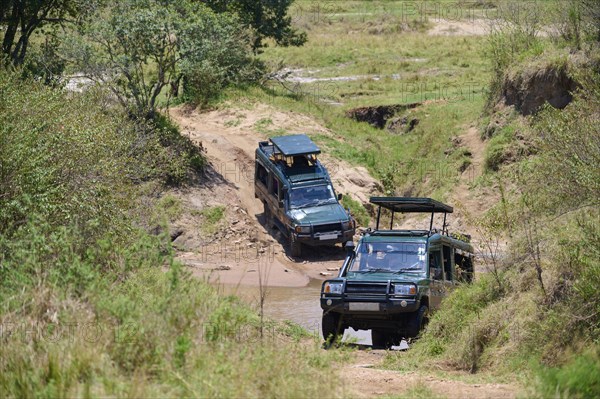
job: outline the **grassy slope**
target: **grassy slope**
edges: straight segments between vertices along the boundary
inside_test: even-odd
[[[467,126],[478,118],[484,103],[485,87],[490,77],[483,53],[484,39],[480,37],[454,37],[428,36],[421,31],[430,24],[426,21],[402,23],[402,2],[337,2],[334,9],[320,14],[300,1],[297,17],[299,24],[307,29],[309,40],[305,46],[298,48],[269,47],[261,57],[267,62],[274,64],[281,61],[289,68],[302,68],[304,76],[319,78],[339,76],[369,75],[355,81],[324,81],[290,86],[293,93],[275,84],[272,91],[253,90],[243,93],[230,93],[230,97],[243,96],[270,103],[281,108],[311,114],[332,131],[333,136],[315,136],[316,140],[334,155],[352,163],[366,166],[374,176],[380,179],[390,193],[421,195],[428,194],[443,200],[460,175],[459,168],[469,161],[463,151],[452,149],[451,138],[464,133]],[[405,113],[409,118],[418,118],[420,122],[412,132],[401,135],[374,128],[366,123],[357,123],[345,117],[345,111],[357,106],[406,103],[426,101],[423,106]],[[343,105],[329,105],[328,102],[337,102]]]
[[[314,397],[325,391],[336,397],[343,392],[331,388],[332,364],[342,353],[324,353],[319,342],[296,327],[271,323],[261,325],[257,311],[233,297],[225,297],[208,284],[191,277],[173,260],[168,235],[152,236],[139,227],[151,228],[177,213],[177,206],[168,198],[155,205],[152,195],[174,174],[190,168],[182,155],[174,159],[171,147],[165,148],[158,142],[173,133],[135,125],[105,102],[100,94],[70,95],[24,80],[0,70],[0,315],[0,397],[77,397],[112,396],[163,397],[167,396],[236,397]],[[218,224],[219,210],[206,217]]]

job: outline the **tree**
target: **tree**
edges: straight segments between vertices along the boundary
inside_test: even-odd
[[[124,0],[99,11],[93,22],[83,27],[70,43],[65,53],[87,77],[108,87],[121,104],[134,115],[149,118],[154,116],[157,100],[166,85],[177,86],[182,77],[193,80],[194,74],[203,72],[207,68],[223,68],[227,73],[221,78],[231,80],[245,69],[251,54],[245,36],[240,33],[239,24],[228,15],[217,15],[205,6],[185,1],[172,2],[157,0]],[[232,54],[229,58],[218,54]]]
[[[263,39],[268,38],[273,38],[278,45],[287,46],[302,46],[307,40],[305,32],[300,32],[294,29],[291,24],[291,17],[287,15],[288,10],[294,0],[200,0],[216,12],[221,13],[227,12],[237,14],[243,24],[254,29],[256,36],[253,41],[253,50],[258,51],[263,46]]]
[[[29,45],[29,41],[34,31],[48,24],[62,24],[75,18],[85,7],[89,7],[90,2],[84,2],[77,0],[0,0],[0,25],[4,25],[4,34],[2,42],[2,52],[13,65],[22,65]]]

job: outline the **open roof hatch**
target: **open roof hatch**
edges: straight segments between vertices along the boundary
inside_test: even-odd
[[[442,233],[447,232],[446,217],[447,213],[453,213],[453,208],[450,206],[429,198],[407,197],[371,197],[370,202],[375,205],[378,205],[377,221],[376,230],[379,230],[381,211],[382,207],[391,211],[392,213],[390,224],[390,230],[393,230],[394,212],[409,213],[431,213],[430,227],[428,231],[432,231],[433,225],[433,221],[435,213],[444,213],[444,220],[442,229]]]

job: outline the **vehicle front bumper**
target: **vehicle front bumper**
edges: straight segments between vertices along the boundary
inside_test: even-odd
[[[374,298],[339,296],[321,294],[320,304],[323,311],[332,312],[348,315],[381,316],[415,312],[419,309],[420,301],[414,297],[398,297],[389,295]]]
[[[320,233],[297,233],[293,232],[295,240],[302,243],[310,246],[327,245],[331,245],[337,243],[344,243],[352,239],[355,234],[355,229],[351,229],[344,231],[336,231]]]

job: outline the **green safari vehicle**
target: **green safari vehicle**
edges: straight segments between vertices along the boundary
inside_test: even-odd
[[[447,228],[446,215],[453,212],[453,207],[428,198],[390,197],[371,197],[370,202],[378,207],[376,228],[365,233],[356,245],[351,241],[346,243],[347,256],[337,278],[330,279],[323,282],[320,297],[320,303],[323,310],[322,331],[326,344],[330,344],[349,327],[358,330],[371,330],[372,346],[384,348],[399,344],[403,338],[409,339],[417,337],[428,321],[430,313],[438,309],[444,297],[458,284],[473,281],[473,249],[469,241],[470,237],[464,234],[450,235]],[[392,229],[395,212],[412,213],[432,213],[428,230],[404,230]],[[382,208],[391,212],[389,229],[381,228]],[[435,214],[443,214],[442,230],[432,228]]]

